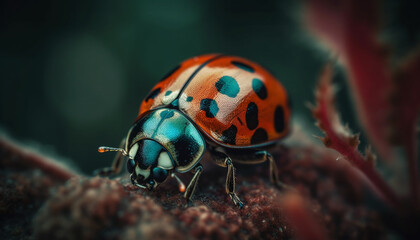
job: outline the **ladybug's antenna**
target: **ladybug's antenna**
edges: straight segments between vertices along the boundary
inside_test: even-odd
[[[178,183],[179,189],[179,190],[181,193],[185,192],[186,189],[184,183],[173,173],[172,172],[171,177],[175,178]]]
[[[117,151],[121,152],[124,156],[128,156],[127,152],[124,149],[120,148],[108,147],[104,146],[100,146],[98,149],[98,152],[101,153],[112,151]]]

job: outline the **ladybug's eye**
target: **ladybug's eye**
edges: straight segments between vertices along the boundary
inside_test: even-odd
[[[129,173],[133,173],[135,167],[135,163],[134,159],[128,159],[127,164],[127,169]]]
[[[162,182],[166,179],[168,175],[168,171],[164,169],[157,167],[155,167],[152,172],[154,180],[160,183]]]

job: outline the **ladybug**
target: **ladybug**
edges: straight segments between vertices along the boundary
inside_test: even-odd
[[[200,161],[204,153],[208,150],[216,164],[227,168],[227,176],[225,189],[235,205],[242,208],[244,205],[235,192],[235,172],[234,163],[254,164],[269,161],[271,182],[280,186],[276,164],[272,156],[267,150],[288,134],[289,130],[291,111],[287,92],[280,82],[271,74],[259,65],[243,58],[216,54],[211,54],[191,58],[181,63],[161,79],[142,102],[136,120],[119,148],[99,147],[98,152],[119,151],[112,167],[99,170],[99,175],[117,174],[121,168],[123,156],[128,156],[127,167],[132,183],[138,187],[153,190],[170,176],[178,182],[180,190],[188,201],[191,199],[203,168]],[[176,174],[183,173],[193,171],[194,175],[186,188]]]

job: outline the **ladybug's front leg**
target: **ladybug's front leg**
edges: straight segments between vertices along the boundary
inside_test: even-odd
[[[229,156],[222,152],[217,151],[213,151],[212,154],[217,164],[221,166],[229,168],[228,169],[226,179],[225,189],[227,193],[234,203],[234,204],[240,208],[243,208],[244,205],[235,192],[235,169],[233,165],[232,161]]]
[[[190,201],[193,194],[194,194],[197,184],[199,178],[201,174],[203,168],[202,167],[200,163],[199,165],[195,167],[194,171],[194,175],[190,182],[189,183],[184,194],[184,198],[188,201]]]

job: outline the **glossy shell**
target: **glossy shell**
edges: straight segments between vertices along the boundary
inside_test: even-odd
[[[191,170],[199,161],[205,151],[205,142],[199,131],[195,127],[182,113],[174,109],[167,109],[163,108],[148,112],[140,120],[136,122],[130,130],[127,139],[125,150],[128,152],[134,144],[144,139],[150,139],[155,141],[162,145],[167,150],[175,164],[177,171],[182,173]]]
[[[288,133],[291,113],[287,93],[281,83],[267,71],[259,65],[243,58],[223,55],[205,55],[186,60],[177,67],[161,80],[152,90],[141,105],[138,120],[146,112],[152,109],[166,106],[171,104],[191,119],[208,138],[220,145],[227,147],[256,147],[268,144],[284,137]]]

